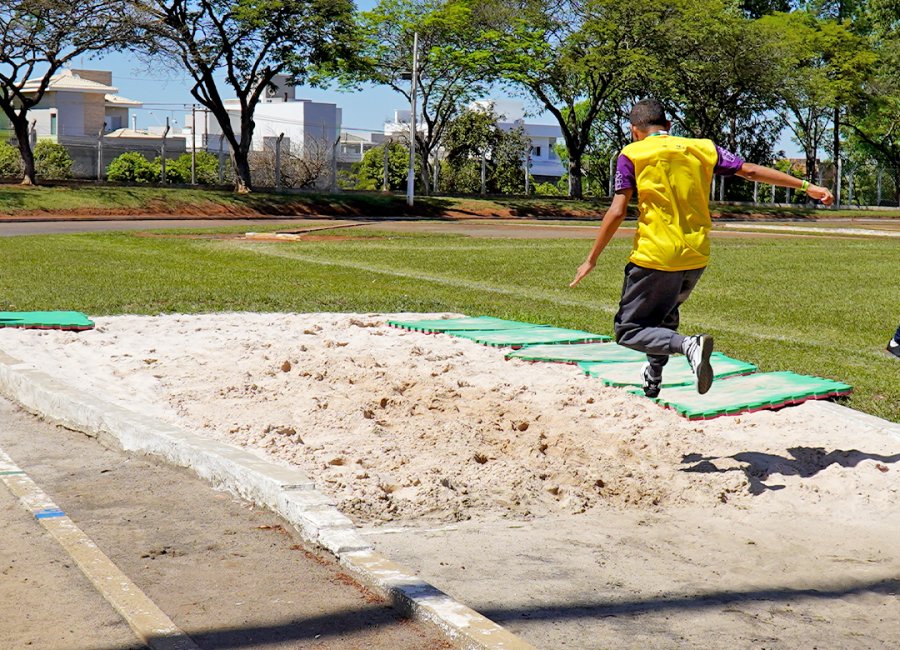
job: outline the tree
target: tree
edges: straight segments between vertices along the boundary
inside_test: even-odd
[[[851,144],[862,148],[886,166],[893,179],[896,203],[900,206],[900,6],[890,0],[879,0],[873,4],[877,47],[877,60],[874,73],[865,81],[861,98],[849,107],[846,123],[852,133]]]
[[[374,83],[388,86],[400,94],[409,106],[412,92],[410,78],[413,60],[414,35],[418,33],[417,98],[417,114],[416,147],[420,177],[425,193],[429,193],[432,174],[432,155],[440,144],[448,124],[461,108],[484,93],[490,70],[486,55],[480,46],[485,4],[473,0],[381,0],[374,10],[361,13],[358,26],[362,37],[359,65],[338,74],[338,80],[345,87],[357,87],[363,83]]]
[[[352,28],[352,0],[131,0],[139,10],[144,37],[140,45],[145,52],[152,55],[169,54],[181,64],[193,80],[191,94],[216,117],[231,150],[236,192],[249,192],[253,186],[248,158],[255,126],[253,111],[277,74],[288,74],[295,85],[304,82],[313,67],[351,56]],[[235,94],[240,110],[237,129],[232,123],[223,94],[226,88]]]
[[[8,0],[0,4],[0,108],[9,120],[15,134],[23,166],[23,185],[36,184],[35,162],[31,142],[28,112],[42,100],[53,77],[68,63],[78,57],[124,46],[130,39],[132,32],[131,17],[120,2],[109,0]]]
[[[365,190],[378,190],[382,188],[384,176],[384,159],[385,147],[388,147],[388,190],[393,191],[405,191],[408,182],[409,148],[404,144],[397,141],[385,143],[366,151],[361,162],[354,165],[354,170],[356,177],[356,189]]]
[[[643,43],[666,10],[661,4],[638,0],[626,3],[619,0],[560,0],[553,2],[538,0],[500,0],[495,8],[494,29],[489,32],[489,50],[497,70],[509,86],[531,98],[554,116],[560,126],[568,153],[571,195],[581,198],[584,160],[595,121],[637,78],[642,65]]]
[[[531,143],[523,127],[517,126],[506,131],[497,125],[504,118],[495,112],[493,105],[489,104],[468,109],[456,117],[447,127],[444,146],[446,152],[445,163],[442,167],[445,180],[444,186],[448,191],[458,193],[476,193],[481,191],[481,166],[483,157],[485,165],[485,188],[488,193],[513,194],[524,193],[524,165],[526,153]]]

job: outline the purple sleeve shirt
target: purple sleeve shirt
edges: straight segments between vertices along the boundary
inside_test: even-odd
[[[615,192],[637,188],[634,164],[626,155],[620,154],[617,160],[614,187]],[[739,156],[716,145],[717,161],[714,167],[714,174],[722,176],[732,176],[739,172],[745,161]]]
[[[635,169],[632,161],[624,154],[620,154],[617,160],[614,187],[615,192],[631,189],[636,189]]]
[[[714,174],[722,176],[734,176],[741,168],[745,161],[739,156],[716,145],[716,150],[718,155],[718,159],[714,169]]]

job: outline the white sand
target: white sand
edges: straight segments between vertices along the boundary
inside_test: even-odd
[[[505,361],[503,351],[449,336],[406,332],[385,326],[388,315],[244,314],[98,318],[96,330],[80,333],[7,329],[0,332],[0,349],[93,394],[217,439],[229,441],[305,469],[344,512],[362,524],[393,520],[458,520],[481,516],[577,513],[601,504],[617,508],[658,510],[684,504],[741,510],[752,499],[790,499],[795,508],[837,495],[845,506],[857,502],[889,508],[897,502],[896,459],[876,457],[898,453],[898,441],[875,433],[861,434],[846,424],[794,408],[692,423],[643,399],[585,377],[573,366]]]

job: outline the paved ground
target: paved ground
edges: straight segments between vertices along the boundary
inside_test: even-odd
[[[383,600],[355,583],[331,560],[309,549],[272,514],[252,508],[181,471],[105,449],[83,435],[43,423],[0,397],[0,446],[143,592],[204,650],[216,648],[275,648],[416,650],[454,647],[428,627],[399,618]],[[5,486],[0,483],[0,649],[39,648],[43,650],[123,650],[142,647],[124,621],[100,595],[63,550]]]

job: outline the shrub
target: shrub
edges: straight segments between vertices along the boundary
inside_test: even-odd
[[[205,151],[196,151],[195,173],[196,183],[203,185],[218,184],[218,156]],[[167,162],[167,182],[176,183],[190,183],[191,177],[191,153],[184,153],[177,160]]]
[[[64,146],[58,143],[47,140],[40,140],[33,149],[36,175],[46,179],[61,179],[70,178],[73,161],[70,155]]]
[[[537,196],[564,196],[566,193],[561,190],[557,185],[549,182],[545,182],[543,183],[538,183],[534,185],[534,191]]]
[[[159,181],[161,174],[158,160],[151,162],[141,154],[136,152],[126,152],[113,159],[107,167],[107,178],[112,181],[140,183],[154,183]]]
[[[0,177],[9,177],[20,176],[23,172],[23,168],[20,154],[17,148],[5,142],[0,142]]]

